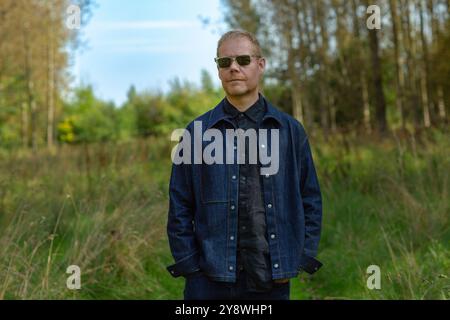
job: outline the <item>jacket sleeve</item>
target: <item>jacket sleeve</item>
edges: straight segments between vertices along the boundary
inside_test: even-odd
[[[305,218],[305,239],[304,252],[301,258],[301,268],[311,274],[317,271],[322,265],[322,263],[316,259],[321,232],[322,210],[322,200],[320,188],[313,160],[308,138],[305,137],[300,149],[300,175],[301,193]]]
[[[169,186],[169,207],[167,227],[167,231],[171,252],[176,262],[166,268],[173,277],[183,276],[199,270],[198,259],[198,249],[196,243],[193,224],[195,208],[195,204],[192,183],[192,177],[191,164],[177,164],[172,163],[172,168]]]

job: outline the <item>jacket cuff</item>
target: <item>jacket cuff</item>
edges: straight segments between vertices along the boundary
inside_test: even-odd
[[[303,254],[301,257],[300,268],[307,272],[307,273],[312,274],[319,270],[322,266],[323,264],[319,261],[313,257],[309,256],[310,255]]]
[[[166,268],[170,273],[173,277],[177,277],[186,275],[194,272],[198,270],[200,270],[198,263],[198,257],[199,259],[198,253],[195,253],[182,259],[175,263],[176,264],[171,265]]]

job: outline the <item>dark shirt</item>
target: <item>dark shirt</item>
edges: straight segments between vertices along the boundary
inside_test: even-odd
[[[239,164],[239,184],[238,207],[238,243],[237,256],[238,276],[240,271],[245,270],[247,277],[246,285],[248,291],[263,292],[272,289],[272,278],[269,249],[269,245],[266,236],[266,218],[263,197],[263,186],[258,157],[256,165],[249,163],[249,139],[245,138],[245,164]],[[260,94],[259,99],[249,108],[245,111],[241,112],[237,109],[225,98],[224,111],[232,116],[233,121],[236,127],[244,130],[251,129],[255,129],[257,138],[260,123],[266,111],[264,100]]]

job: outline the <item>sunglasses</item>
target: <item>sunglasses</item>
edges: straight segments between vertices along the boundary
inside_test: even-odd
[[[220,68],[226,68],[230,67],[233,61],[236,60],[237,63],[241,66],[245,66],[250,64],[251,63],[251,59],[252,57],[256,57],[261,58],[261,56],[255,55],[238,55],[240,56],[232,57],[218,57],[214,59],[217,64]]]

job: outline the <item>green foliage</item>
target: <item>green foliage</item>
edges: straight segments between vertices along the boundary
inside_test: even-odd
[[[139,137],[157,136],[161,135],[168,136],[174,129],[186,127],[188,123],[201,114],[211,109],[223,98],[222,91],[215,88],[210,75],[204,69],[202,72],[202,88],[199,88],[192,83],[186,81],[182,82],[177,78],[171,81],[169,91],[165,94],[147,91],[141,92],[137,92],[133,86],[129,89],[127,101],[121,109],[121,119],[126,113],[128,126]],[[131,128],[132,117],[134,117],[134,129]]]
[[[64,106],[65,115],[62,120],[58,125],[58,137],[61,142],[74,143],[114,140],[118,137],[117,124],[117,111],[112,103],[107,103],[102,101],[95,97],[91,86],[82,87],[76,89],[74,93],[74,98]]]
[[[223,98],[223,90],[215,88],[211,77],[207,71],[203,70],[201,75],[202,81],[202,87],[198,87],[192,83],[187,81],[182,82],[177,78],[171,81],[169,91],[164,93],[146,90],[139,92],[132,85],[127,94],[127,101],[120,107],[116,107],[111,103],[104,102],[96,97],[91,86],[82,86],[74,90],[73,97],[63,107],[61,119],[57,125],[58,138],[60,142],[65,143],[96,142],[103,141],[126,140],[134,137],[169,136],[173,130],[179,128],[185,128],[190,121],[211,109]]]
[[[0,146],[4,148],[11,149],[18,146],[21,142],[21,138],[19,133],[20,131],[20,124],[14,121],[10,118],[6,118],[2,120],[0,117]]]
[[[213,81],[211,76],[207,70],[203,69],[201,72],[201,87],[203,91],[210,94],[214,92],[215,90]]]
[[[137,134],[142,137],[148,137],[146,136],[156,135],[161,132],[161,127],[165,121],[163,113],[163,110],[168,107],[162,95],[158,94],[152,94],[148,92],[134,95],[127,103],[127,107],[132,109],[134,111],[135,119],[135,123]]]

